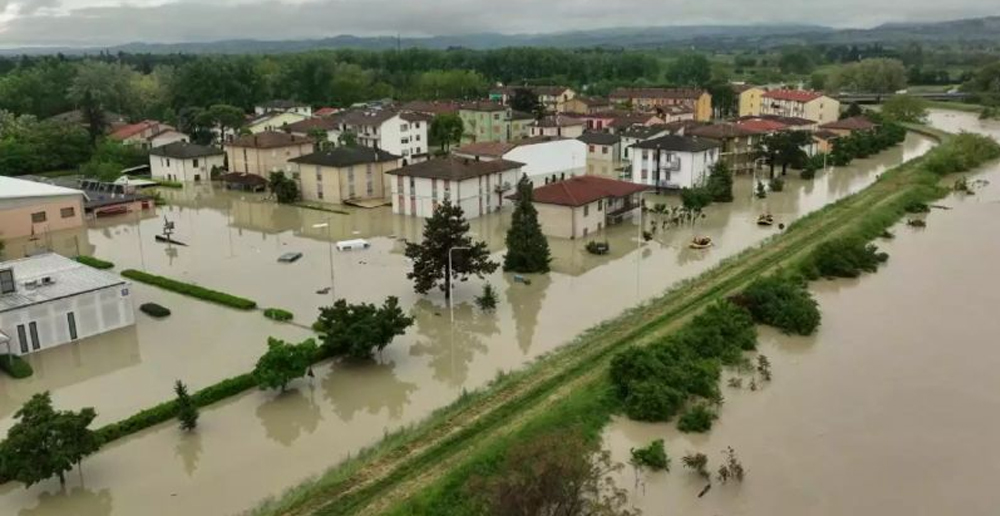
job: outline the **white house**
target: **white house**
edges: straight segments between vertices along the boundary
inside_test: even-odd
[[[586,122],[582,119],[570,117],[562,115],[549,116],[535,122],[530,128],[530,136],[534,137],[539,136],[552,136],[572,138],[576,138],[582,135],[586,126]]]
[[[254,114],[258,116],[268,113],[279,112],[289,112],[299,114],[305,117],[313,117],[312,107],[307,104],[289,100],[278,99],[266,102],[255,106],[254,110]]]
[[[627,164],[631,161],[632,146],[640,142],[664,136],[671,134],[671,130],[663,125],[652,125],[650,126],[638,125],[619,130],[617,133],[621,138],[620,150],[621,154],[620,161]]]
[[[48,253],[0,263],[0,352],[8,352],[17,355],[25,355],[134,324],[133,305],[129,282],[117,275],[95,269],[53,253]]]
[[[501,159],[486,161],[451,156],[446,158],[432,159],[386,172],[390,177],[393,213],[426,218],[431,216],[439,204],[446,199],[461,206],[467,219],[472,219],[487,213],[501,210],[512,202],[505,197],[511,193],[522,173],[522,163]]]
[[[156,179],[161,179],[173,181],[186,181],[197,182],[210,180],[213,167],[223,168],[225,161],[225,154],[222,149],[209,146],[204,146],[182,141],[178,141],[150,150],[150,162],[151,176]]]
[[[428,129],[432,117],[421,113],[403,112],[391,109],[354,109],[334,114],[330,118],[337,123],[336,127],[328,132],[331,141],[336,142],[344,132],[350,132],[354,134],[359,145],[380,149],[403,158],[403,165],[425,160],[429,152]]]
[[[189,141],[189,136],[186,134],[175,129],[167,128],[156,134],[149,139],[151,148],[160,147],[172,143],[180,141],[184,142]]]
[[[667,135],[661,137],[644,141],[632,146],[632,162],[626,173],[632,182],[658,188],[674,189],[695,187],[704,185],[710,172],[710,168],[719,160],[721,145],[718,141],[703,138]]]
[[[496,142],[486,141],[469,144],[453,150],[453,155],[462,158],[478,159],[485,161],[501,159],[523,163],[522,172],[537,184],[541,184],[546,179],[570,177],[585,174],[587,163],[587,144],[579,140],[557,137],[541,136],[509,142]]]
[[[618,223],[632,216],[639,206],[638,194],[649,187],[603,177],[586,175],[548,183],[535,189],[533,193],[533,204],[537,211],[542,232],[547,236],[570,239],[585,238],[598,232],[610,225]]]
[[[271,111],[258,116],[248,122],[245,127],[249,132],[254,134],[271,131],[282,131],[288,126],[309,118],[311,116],[300,113],[291,111],[284,112],[282,111]]]

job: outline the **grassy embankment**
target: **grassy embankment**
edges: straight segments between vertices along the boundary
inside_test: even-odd
[[[951,110],[974,113],[981,113],[984,108],[982,105],[961,102],[949,101],[941,101],[930,100],[926,101],[928,108]]]
[[[539,360],[524,370],[502,377],[486,390],[465,396],[452,406],[438,411],[424,423],[389,436],[382,443],[316,479],[291,490],[279,500],[258,508],[257,514],[378,514],[383,512],[453,514],[461,505],[461,485],[471,473],[491,468],[512,440],[553,428],[571,428],[595,436],[616,408],[607,395],[606,370],[612,354],[630,345],[645,345],[663,338],[708,304],[736,292],[759,275],[799,264],[816,245],[833,238],[851,236],[872,239],[904,215],[904,207],[914,202],[928,202],[946,193],[938,185],[939,177],[925,168],[926,158],[917,158],[886,173],[871,187],[796,221],[785,232],[724,262],[696,279],[684,283],[655,300],[634,309],[583,334],[571,344]],[[943,144],[932,152],[937,156],[955,152],[957,138],[924,128],[920,131],[941,139]]]

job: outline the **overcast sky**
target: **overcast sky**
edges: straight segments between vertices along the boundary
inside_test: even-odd
[[[460,34],[483,32],[530,33],[626,26],[713,24],[737,24],[775,22],[822,24],[839,27],[870,27],[886,21],[935,21],[1000,13],[997,0],[837,0],[831,1],[783,0],[555,0],[301,0],[0,0],[0,47],[43,45],[93,46],[133,42],[184,42],[244,38],[277,40],[315,38],[347,34],[364,36],[400,33],[405,36]]]

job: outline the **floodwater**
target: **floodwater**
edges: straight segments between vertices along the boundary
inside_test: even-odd
[[[606,430],[606,443],[617,461],[628,462],[629,450],[661,437],[672,459],[671,473],[638,472],[628,466],[618,481],[632,491],[632,502],[646,514],[743,515],[805,514],[814,515],[877,514],[888,516],[922,514],[996,515],[1000,502],[996,484],[1000,474],[1000,452],[993,440],[1000,432],[1000,351],[995,337],[1000,333],[1000,278],[995,271],[1000,255],[1000,163],[993,163],[969,177],[990,181],[973,196],[954,194],[939,202],[950,210],[933,209],[926,230],[897,225],[894,240],[878,242],[892,257],[878,273],[853,280],[824,281],[811,284],[824,316],[818,333],[808,338],[787,336],[762,327],[760,352],[771,358],[774,379],[755,392],[747,389],[748,375],[742,389],[723,387],[726,401],[714,428],[706,435],[679,433],[674,425],[639,423],[618,419]],[[748,472],[743,484],[715,484],[701,499],[697,495],[707,483],[681,465],[681,456],[697,451],[709,455],[711,472],[717,471],[725,447],[732,446]],[[932,124],[947,130],[965,129],[1000,136],[1000,122],[981,123],[965,113],[932,112]]]
[[[624,224],[594,238],[608,239],[612,253],[597,258],[583,252],[584,241],[552,241],[554,271],[525,285],[498,271],[488,279],[501,295],[496,314],[482,314],[471,305],[483,282],[475,279],[457,286],[454,322],[440,291],[424,297],[414,294],[407,279],[402,239],[419,237],[420,221],[394,216],[386,209],[329,212],[275,205],[254,195],[222,191],[206,185],[164,192],[170,203],[145,220],[113,218],[97,221],[86,236],[95,256],[115,262],[119,268],[140,268],[257,300],[262,307],[273,306],[293,310],[299,323],[310,324],[319,307],[340,296],[352,301],[380,302],[388,295],[396,295],[417,320],[414,326],[387,349],[378,364],[356,365],[328,363],[316,368],[316,379],[296,381],[285,395],[255,390],[203,410],[198,432],[185,436],[171,423],[113,443],[84,462],[82,478],[72,477],[64,492],[54,480],[27,489],[13,484],[0,487],[0,514],[41,515],[224,514],[242,511],[378,441],[384,433],[420,420],[458,397],[463,390],[481,387],[502,370],[512,370],[568,341],[582,331],[759,242],[777,230],[756,227],[755,217],[766,210],[785,223],[868,185],[887,168],[928,151],[931,140],[912,134],[902,146],[807,182],[789,177],[784,191],[754,200],[750,177],[737,178],[735,203],[712,206],[695,226],[657,231],[656,240],[638,246],[636,225]],[[68,348],[60,362],[63,373],[39,375],[32,385],[0,379],[0,415],[9,427],[10,415],[30,392],[51,388],[60,407],[94,406],[109,421],[170,397],[170,383],[180,377],[196,388],[251,368],[270,334],[292,340],[306,337],[305,329],[268,322],[258,313],[237,312],[154,289],[137,287],[138,300],[155,300],[176,312],[161,322],[139,316],[132,334],[106,336]],[[472,232],[486,240],[500,259],[509,213],[471,220]],[[162,230],[163,216],[176,224],[174,238],[190,245],[181,247],[153,243],[152,236]],[[331,242],[352,238],[368,238],[373,248],[358,252],[331,252]],[[98,342],[102,353],[116,356],[111,365],[74,358]],[[718,245],[706,251],[693,252],[685,246],[694,234],[710,235]],[[305,253],[296,264],[278,264],[275,258],[289,250]],[[31,357],[33,365],[48,367],[49,356]],[[315,294],[332,282],[335,289],[329,294]]]

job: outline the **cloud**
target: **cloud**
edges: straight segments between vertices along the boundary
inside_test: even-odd
[[[738,24],[770,22],[868,26],[885,21],[898,21],[905,15],[912,19],[948,19],[986,14],[995,8],[985,0],[955,0],[944,6],[935,0],[908,0],[905,13],[900,13],[897,2],[884,1],[880,6],[865,0],[841,0],[837,2],[802,2],[798,0],[709,0],[686,2],[679,0],[506,0],[502,2],[482,0],[437,0],[432,3],[410,0],[307,0],[291,3],[277,0],[225,1],[169,1],[156,5],[80,5],[90,0],[66,0],[60,5],[59,0],[0,0],[0,10],[18,5],[18,15],[0,25],[0,46],[43,45],[95,46],[134,42],[178,42],[232,39],[258,39],[279,40],[317,38],[343,34],[364,35],[443,35],[488,32],[547,32],[620,26],[645,26],[689,24]]]

